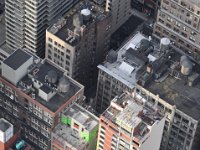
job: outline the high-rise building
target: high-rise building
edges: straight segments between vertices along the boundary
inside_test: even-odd
[[[147,103],[138,95],[127,93],[121,95],[114,98],[111,102],[111,104],[106,110],[100,117],[99,124],[99,130],[98,137],[97,150],[116,150],[120,149],[133,150],[149,150],[147,149],[155,150],[159,150],[164,126],[165,120],[164,114],[157,111],[156,107],[152,107]]]
[[[106,7],[105,9],[106,11],[111,13],[112,17],[111,29],[111,33],[113,33],[123,24],[129,19],[131,12],[130,14],[131,6],[131,0],[106,0]]]
[[[59,123],[60,112],[62,111],[75,102],[81,102],[84,98],[84,87],[76,81],[65,75],[65,71],[60,68],[55,66],[46,60],[42,60],[38,57],[29,53],[28,51],[19,49],[2,62],[2,70],[0,80],[0,115],[14,125],[20,126],[22,130],[22,137],[27,140],[32,142],[37,149],[49,150],[51,142],[50,143],[52,129]]]
[[[78,0],[23,0],[16,1],[10,0],[6,0],[5,4],[6,36],[6,42],[9,47],[14,50],[18,48],[22,48],[23,47],[27,48],[32,52],[36,53],[39,56],[44,56],[45,40],[45,33],[46,29],[51,22],[52,21],[57,17],[61,15],[74,5]]]
[[[160,9],[158,11],[157,20],[154,26],[154,33],[155,37],[159,38],[166,37],[170,38],[171,41],[174,46],[183,51],[194,58],[199,61],[200,59],[200,4],[198,0],[162,0],[161,3]]]
[[[186,56],[178,52],[174,49],[172,49],[167,52],[161,57],[153,62],[148,63],[146,67],[143,70],[139,78],[138,79],[136,93],[139,93],[143,99],[147,101],[152,107],[157,107],[158,111],[166,114],[166,118],[163,135],[161,146],[161,150],[173,150],[177,149],[184,150],[200,150],[200,144],[199,142],[200,138],[200,127],[199,123],[200,117],[200,105],[199,101],[200,95],[200,65]]]
[[[137,81],[138,74],[139,74],[138,70],[144,66],[147,62],[154,60],[160,57],[158,51],[159,53],[159,48],[156,47],[150,40],[145,37],[140,33],[137,33],[137,34],[127,41],[128,42],[117,51],[113,51],[113,50],[108,53],[106,60],[103,64],[98,65],[99,72],[98,77],[97,89],[96,96],[95,101],[96,99],[96,110],[100,113],[104,111],[110,104],[110,100],[111,100],[117,95],[119,95],[123,93],[123,91],[133,91]]]
[[[81,2],[76,5],[66,14],[65,13],[65,18],[59,18],[58,22],[49,27],[46,32],[46,52],[45,56],[48,60],[62,68],[66,70],[68,75],[81,83],[87,87],[94,84],[97,76],[97,65],[103,61],[106,54],[109,48],[110,34],[110,23],[111,17],[109,13],[105,12],[102,6],[96,3],[92,2],[84,3],[86,2]]]
[[[79,105],[78,104],[74,104],[64,111],[61,115],[61,122],[56,126],[52,132],[51,139],[52,146],[51,147],[52,150],[58,150],[56,149],[65,150],[94,150],[96,149],[97,139],[98,129],[99,125],[98,118]]]

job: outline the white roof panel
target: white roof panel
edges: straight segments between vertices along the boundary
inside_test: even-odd
[[[119,69],[128,74],[129,76],[135,69],[135,68],[127,63],[123,61],[119,67]]]

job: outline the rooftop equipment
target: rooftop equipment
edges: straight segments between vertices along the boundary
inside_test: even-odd
[[[68,78],[64,76],[63,77],[59,79],[58,90],[63,93],[65,93],[69,91],[70,86],[70,82]]]
[[[162,38],[160,42],[160,49],[163,50],[168,50],[170,45],[170,40],[167,38]]]
[[[57,82],[57,77],[58,77],[56,72],[52,70],[51,69],[48,73],[48,82],[54,84]]]
[[[180,62],[181,66],[181,73],[184,75],[188,75],[192,72],[193,64],[192,63],[187,56],[183,55],[181,58]]]

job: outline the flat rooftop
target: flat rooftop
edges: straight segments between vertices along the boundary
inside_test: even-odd
[[[182,66],[181,66],[180,62],[181,58],[182,55],[174,50],[172,50],[170,55],[167,54],[163,56],[162,61],[158,61],[159,63],[159,68],[166,68],[165,69],[165,70],[159,78],[157,79],[152,78],[152,79],[149,83],[144,86],[143,87],[148,90],[152,93],[159,96],[161,98],[168,103],[190,116],[198,120],[200,119],[200,80],[199,76],[200,72],[200,65],[195,62],[191,60],[192,66],[192,70],[190,74],[188,75],[184,75],[181,71]],[[159,74],[161,74],[159,69],[158,68],[158,73],[157,70],[154,74],[154,75]],[[192,86],[188,84],[192,82]],[[162,62],[163,60],[164,64]]]
[[[127,41],[128,42],[117,51],[116,52],[118,56],[115,62],[111,63],[107,61],[100,65],[98,65],[98,68],[103,71],[112,76],[116,79],[120,81],[127,86],[132,89],[135,87],[137,80],[137,76],[138,72],[142,66],[144,66],[145,63],[149,61],[149,59],[147,55],[145,57],[144,53],[142,53],[140,52],[142,40],[146,40],[147,44],[148,39],[140,33],[137,33],[137,34]],[[154,58],[155,59],[156,59],[160,56],[155,55],[157,54],[155,53],[150,56]],[[147,47],[149,46],[146,47],[147,49],[151,46]]]
[[[0,121],[0,129],[3,133],[4,132],[9,128],[11,127],[11,124],[7,121],[5,119],[1,118]]]
[[[95,22],[103,19],[106,17],[106,13],[101,5],[102,4],[95,3],[92,1],[88,2],[88,4],[82,1],[81,1],[78,3],[64,15],[64,18],[61,18],[54,24],[47,29],[49,32],[55,35],[62,40],[68,43],[72,46],[76,46],[80,39],[81,38],[74,38],[70,36],[70,33],[74,32],[75,26],[74,28],[73,22],[73,16],[79,14],[80,17],[78,18],[82,18],[83,20],[81,26],[85,25],[84,26],[84,29],[86,26],[86,28],[91,24]],[[86,20],[83,19],[84,17],[79,13],[84,9],[90,12],[90,18]],[[68,41],[72,40],[71,41],[71,42]],[[81,36],[80,34],[79,36]]]
[[[49,62],[45,60],[37,65],[18,83],[18,87],[22,89],[24,92],[32,97],[33,94],[35,94],[35,98],[34,99],[46,107],[50,110],[54,112],[55,112],[75,94],[82,88],[84,87],[78,83],[69,77],[68,77],[64,75],[64,71],[56,67]],[[34,83],[35,79],[36,80],[42,84],[41,89],[48,94],[51,91],[56,93],[51,99],[47,101],[41,98],[38,94],[38,89],[33,87],[31,88],[33,89],[25,88],[28,87]],[[69,90],[66,92],[59,92],[57,89],[58,83],[60,78],[62,77],[64,76],[68,79],[69,83]],[[57,80],[55,84],[49,84],[45,79],[49,72],[49,71],[53,71],[56,72],[57,76]],[[22,85],[27,85],[26,87]]]
[[[3,61],[4,63],[5,64],[9,66],[11,68],[15,70],[16,70],[23,64],[32,57],[32,56],[25,52],[21,50],[17,50],[13,52],[8,58]]]
[[[69,116],[84,126],[86,130],[91,131],[98,125],[98,121],[97,117],[92,114],[88,111],[80,106],[76,104],[73,105],[73,106],[66,110],[63,114],[67,116]]]
[[[118,126],[124,125],[125,129],[130,132],[131,132],[133,128],[137,128],[139,130],[133,134],[133,135],[139,139],[142,139],[150,130],[149,126],[153,126],[153,125],[156,121],[160,121],[163,117],[164,115],[157,112],[156,113],[156,109],[154,109],[148,106],[142,98],[137,95],[138,96],[135,96],[129,93],[124,93],[120,96],[118,96],[113,99],[110,106],[102,115],[106,118],[111,121]],[[140,132],[143,130],[147,131],[142,134]]]

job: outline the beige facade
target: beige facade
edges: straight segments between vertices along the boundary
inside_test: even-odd
[[[154,27],[154,35],[159,38],[166,37],[170,38],[171,41],[174,46],[185,52],[196,59],[197,60],[199,60],[200,56],[200,4],[198,1],[190,0],[162,0],[161,3],[160,9],[158,11],[157,20]]]
[[[129,19],[130,15],[131,4],[131,0],[106,0],[106,10],[107,12],[111,12],[112,16],[112,33],[113,33],[124,23]]]

